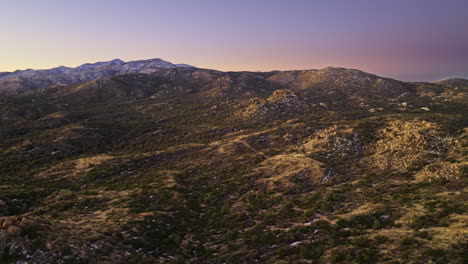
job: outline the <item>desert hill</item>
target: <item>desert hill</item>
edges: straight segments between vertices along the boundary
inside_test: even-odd
[[[0,262],[57,263],[416,263],[462,263],[466,260],[468,228],[467,199],[467,87],[454,82],[420,83],[402,82],[351,69],[327,68],[316,70],[257,72],[224,72],[150,61],[135,64],[115,61],[81,66],[81,70],[65,68],[27,76],[28,72],[0,74],[0,179]]]

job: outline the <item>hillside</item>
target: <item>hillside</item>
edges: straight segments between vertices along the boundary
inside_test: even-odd
[[[449,78],[451,79],[446,79],[438,81],[436,83],[444,85],[460,86],[464,87],[468,86],[468,81],[467,79],[457,78]]]
[[[128,71],[119,60],[109,64],[80,66],[96,73],[87,80],[61,85],[57,82],[12,88],[11,83],[18,78],[27,83],[27,77],[0,75],[0,91],[7,91],[0,98],[0,263],[157,263],[465,263],[468,258],[467,166],[468,112],[467,87],[450,83],[409,83],[377,76],[357,70],[334,68],[316,70],[260,72],[227,72],[169,65],[156,70],[152,67]],[[123,69],[118,74],[105,74],[115,64]]]

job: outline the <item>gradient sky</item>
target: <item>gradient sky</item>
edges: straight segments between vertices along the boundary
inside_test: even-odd
[[[320,68],[328,66],[338,66],[356,68],[384,76],[413,81],[422,80],[431,81],[447,77],[468,77],[468,0],[252,0],[26,0],[0,0],[0,71],[10,71],[29,68],[49,68],[62,65],[74,67],[84,63],[115,59],[130,60],[161,58],[174,63],[186,63],[199,67],[223,70],[245,70],[258,71]]]

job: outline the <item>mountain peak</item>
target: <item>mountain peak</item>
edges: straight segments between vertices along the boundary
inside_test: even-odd
[[[176,65],[158,58],[153,59],[125,62],[119,59],[115,59],[108,61],[83,64],[75,68],[71,68],[63,66],[45,70],[32,70],[16,71],[12,73],[0,73],[0,94],[14,94],[20,92],[53,86],[60,84],[71,85],[83,83],[99,79],[105,77],[110,77],[121,74],[138,73],[152,73],[163,69],[167,69],[183,67],[192,67],[184,64]]]
[[[113,63],[125,63],[125,62],[119,59],[115,59],[109,62]]]

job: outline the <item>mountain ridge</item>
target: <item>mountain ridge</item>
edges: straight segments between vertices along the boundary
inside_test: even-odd
[[[115,76],[123,74],[140,73],[150,74],[163,69],[186,68],[197,68],[190,65],[184,64],[174,64],[158,58],[154,59],[131,61],[125,62],[119,59],[101,62],[91,63],[85,63],[74,68],[63,66],[47,69],[34,70],[30,69],[5,72],[0,72],[0,95],[12,94],[16,94],[31,90],[42,88],[47,88],[56,85],[73,85],[82,84],[102,78]],[[279,83],[286,83],[293,88],[301,89],[307,86],[321,85],[324,90],[329,86],[333,86],[346,84],[349,87],[356,85],[384,85],[389,82],[395,84],[398,82],[403,85],[413,83],[400,81],[396,79],[383,77],[356,69],[329,66],[321,69],[293,70],[279,71],[251,72],[245,71],[244,73],[258,74],[259,76],[276,75],[271,79],[273,82],[275,77]],[[461,78],[451,78],[433,82],[435,84],[446,84],[468,86],[468,80]],[[369,84],[373,80],[378,80],[382,84]],[[295,84],[290,78],[299,79]],[[418,82],[422,84],[430,84],[430,82]],[[232,71],[228,71],[224,73],[237,73]],[[337,84],[337,82],[342,82],[342,84]]]
[[[439,80],[433,83],[441,84],[457,86],[468,86],[468,79],[460,78],[448,78],[440,80]]]
[[[125,62],[119,59],[104,62],[88,63],[83,64],[74,68],[61,66],[50,69],[33,70],[29,69],[6,73],[0,73],[0,94],[15,94],[34,89],[45,88],[56,85],[70,85],[83,83],[105,77],[116,76],[114,75],[133,73],[151,73],[160,69],[166,68],[189,67],[193,67],[188,65],[176,65],[158,58],[156,59],[151,59]]]

